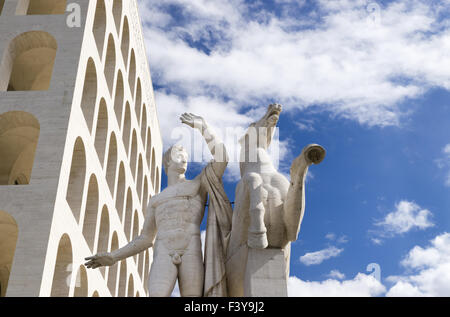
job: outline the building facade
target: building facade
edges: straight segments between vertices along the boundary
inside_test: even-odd
[[[147,282],[153,252],[149,250],[110,267],[87,271],[83,265],[85,257],[98,253],[111,251],[125,245],[139,233],[142,227],[149,198],[159,192],[162,154],[162,145],[152,85],[138,9],[137,0],[0,0],[0,114],[0,296],[144,296],[148,295]]]

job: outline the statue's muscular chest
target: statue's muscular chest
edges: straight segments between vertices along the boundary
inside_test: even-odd
[[[156,197],[154,197],[154,201],[156,221],[161,224],[162,221],[165,226],[170,225],[179,226],[185,223],[195,223],[202,218],[204,209],[203,202],[204,199],[201,194],[200,182],[193,180],[173,185],[168,187]]]

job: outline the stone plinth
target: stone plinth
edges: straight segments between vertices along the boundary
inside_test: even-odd
[[[245,275],[244,288],[244,297],[287,297],[286,263],[283,250],[279,249],[261,249],[263,250],[249,248],[248,253],[248,257]]]

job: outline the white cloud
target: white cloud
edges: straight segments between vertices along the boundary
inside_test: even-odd
[[[450,158],[450,144],[448,144],[443,148],[443,152]]]
[[[342,235],[338,237],[335,233],[329,232],[331,233],[326,234],[325,238],[328,240],[332,241],[336,241],[339,244],[343,244],[348,242],[348,237],[346,235]]]
[[[379,296],[385,293],[386,289],[381,283],[372,276],[361,273],[359,273],[351,280],[340,281],[333,279],[329,279],[321,282],[309,281],[305,281],[293,276],[289,277],[288,284],[288,295],[291,297],[360,297]]]
[[[424,248],[417,246],[411,249],[406,257],[402,260],[401,265],[406,269],[407,274],[400,276],[393,276],[386,279],[396,284],[391,287],[386,296],[450,296],[450,233],[443,233],[432,240],[429,246]]]
[[[374,244],[379,245],[380,245],[384,242],[380,239],[378,238],[371,238],[371,240]]]
[[[316,1],[317,10],[309,15],[298,18],[296,10],[288,10],[281,18],[261,7],[256,7],[239,0],[219,1],[156,0],[139,2],[143,12],[144,28],[154,81],[171,89],[169,95],[186,96],[212,96],[233,101],[238,107],[230,109],[228,114],[232,117],[248,106],[259,107],[266,106],[267,100],[276,100],[284,103],[287,109],[303,109],[313,106],[367,125],[397,125],[407,109],[399,108],[398,104],[410,98],[416,98],[432,87],[450,88],[450,58],[446,52],[450,49],[450,30],[439,17],[446,7],[432,4],[424,0],[412,0],[396,1],[382,8],[380,22],[375,26],[368,23],[367,1]],[[185,19],[175,20],[167,9],[169,5],[177,5]],[[167,110],[162,100],[157,99],[160,114]],[[193,42],[203,45],[203,50],[191,46]],[[295,5],[295,1],[279,0],[290,5]]]
[[[325,249],[318,251],[307,253],[304,255],[300,257],[300,262],[307,266],[320,264],[324,261],[331,258],[336,257],[340,255],[344,249],[340,249],[333,246],[332,246]]]
[[[404,200],[396,204],[396,209],[392,212],[386,215],[382,221],[376,223],[375,225],[382,227],[383,231],[379,233],[385,237],[394,236],[392,235],[402,234],[416,228],[422,230],[434,226],[431,220],[432,214],[429,210],[420,208],[420,206],[413,202]]]
[[[444,157],[442,157],[436,160],[435,161],[440,169],[444,169],[443,168],[449,169],[445,172],[445,185],[449,187],[450,187],[450,144],[447,144],[442,150],[443,154],[444,152]]]
[[[338,270],[333,270],[327,275],[329,278],[341,280],[345,279],[345,274],[341,272]]]

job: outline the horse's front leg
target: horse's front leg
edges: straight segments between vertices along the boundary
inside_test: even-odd
[[[314,144],[313,145],[309,145],[303,149],[302,153],[293,161],[291,168],[291,182],[284,205],[284,220],[288,241],[293,241],[297,240],[302,220],[304,215],[305,205],[305,181],[309,166],[313,164],[319,164],[324,159],[326,152],[322,146]]]
[[[247,243],[250,248],[259,249],[263,249],[268,246],[267,231],[264,221],[265,209],[263,199],[264,195],[263,181],[261,175],[254,173],[249,173],[244,178],[244,184],[247,188],[249,203],[249,215],[250,221],[248,231],[248,238]]]

